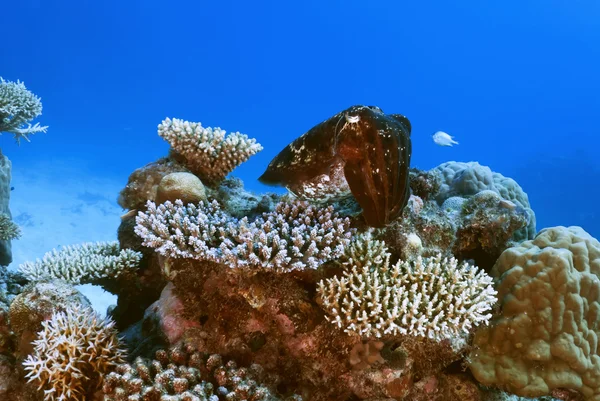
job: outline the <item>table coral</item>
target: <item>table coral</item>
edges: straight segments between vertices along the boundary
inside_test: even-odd
[[[29,142],[29,135],[41,132],[46,132],[48,126],[41,126],[37,123],[31,126],[30,121],[42,114],[42,106],[41,99],[27,89],[23,83],[19,81],[15,82],[3,80],[0,76],[0,132],[8,132],[13,134],[17,144],[20,144],[20,140],[23,139]]]
[[[25,262],[19,266],[19,271],[29,280],[36,281],[56,279],[64,281],[74,285],[87,284],[103,284],[107,281],[116,280],[120,277],[135,272],[142,257],[141,253],[128,249],[121,249],[117,241],[86,243],[69,246],[64,246],[59,250],[55,249],[45,254],[42,259],[38,259],[34,262]]]
[[[589,401],[600,401],[600,356],[598,352],[598,339],[600,332],[600,243],[579,227],[559,227],[543,229],[533,240],[524,242],[503,252],[491,272],[496,282],[500,304],[499,312],[491,322],[490,326],[479,329],[474,338],[474,349],[470,356],[470,369],[478,381],[488,386],[497,386],[520,396],[531,397],[550,395],[554,389],[564,388],[578,391]]]
[[[217,184],[239,165],[264,148],[256,142],[256,140],[238,132],[231,133],[227,136],[225,131],[220,128],[203,127],[201,123],[190,122],[179,119],[172,119],[166,118],[158,127],[158,134],[170,144],[172,150],[177,154],[173,157],[181,156],[184,165],[195,174],[206,184]]]

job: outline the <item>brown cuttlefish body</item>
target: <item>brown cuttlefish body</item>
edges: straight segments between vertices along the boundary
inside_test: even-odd
[[[300,198],[310,200],[319,200],[340,197],[351,192],[363,211],[363,215],[367,224],[373,227],[382,227],[398,217],[407,203],[410,195],[408,178],[411,154],[411,125],[407,118],[399,114],[385,114],[378,106],[358,106],[350,107],[314,127],[287,146],[272,160],[264,173],[258,180],[268,185],[282,185]]]

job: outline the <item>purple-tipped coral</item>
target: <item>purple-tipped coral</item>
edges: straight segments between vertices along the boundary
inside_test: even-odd
[[[333,207],[318,208],[301,201],[278,204],[273,212],[264,213],[251,222],[246,217],[238,221],[221,210],[217,202],[184,205],[180,200],[174,203],[168,202],[158,206],[149,201],[147,213],[139,213],[135,232],[144,240],[143,244],[156,249],[160,254],[171,257],[213,261],[233,267],[261,269],[277,272],[286,272],[295,270],[314,269],[326,262],[341,256],[345,246],[349,243],[351,234],[349,219],[340,217],[333,211]]]

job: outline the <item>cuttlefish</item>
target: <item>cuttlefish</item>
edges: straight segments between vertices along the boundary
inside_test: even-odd
[[[368,225],[374,227],[382,227],[398,217],[407,203],[410,195],[408,178],[411,155],[411,124],[405,116],[398,114],[385,114],[379,107],[358,105],[351,107],[320,123],[285,147],[270,163],[259,181],[269,185],[282,185],[300,198],[311,200],[322,200],[340,197],[351,193],[361,207],[363,216]]]

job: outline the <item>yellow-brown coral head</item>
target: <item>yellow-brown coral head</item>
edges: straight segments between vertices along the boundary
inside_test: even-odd
[[[298,196],[305,199],[321,200],[340,197],[351,193],[363,209],[363,215],[368,225],[381,228],[399,216],[406,205],[410,194],[408,182],[408,173],[412,149],[410,136],[411,126],[407,118],[398,114],[384,114],[382,110],[373,106],[352,106],[314,127],[282,150],[271,162],[265,172],[259,179],[263,183],[273,185],[283,185]]]

